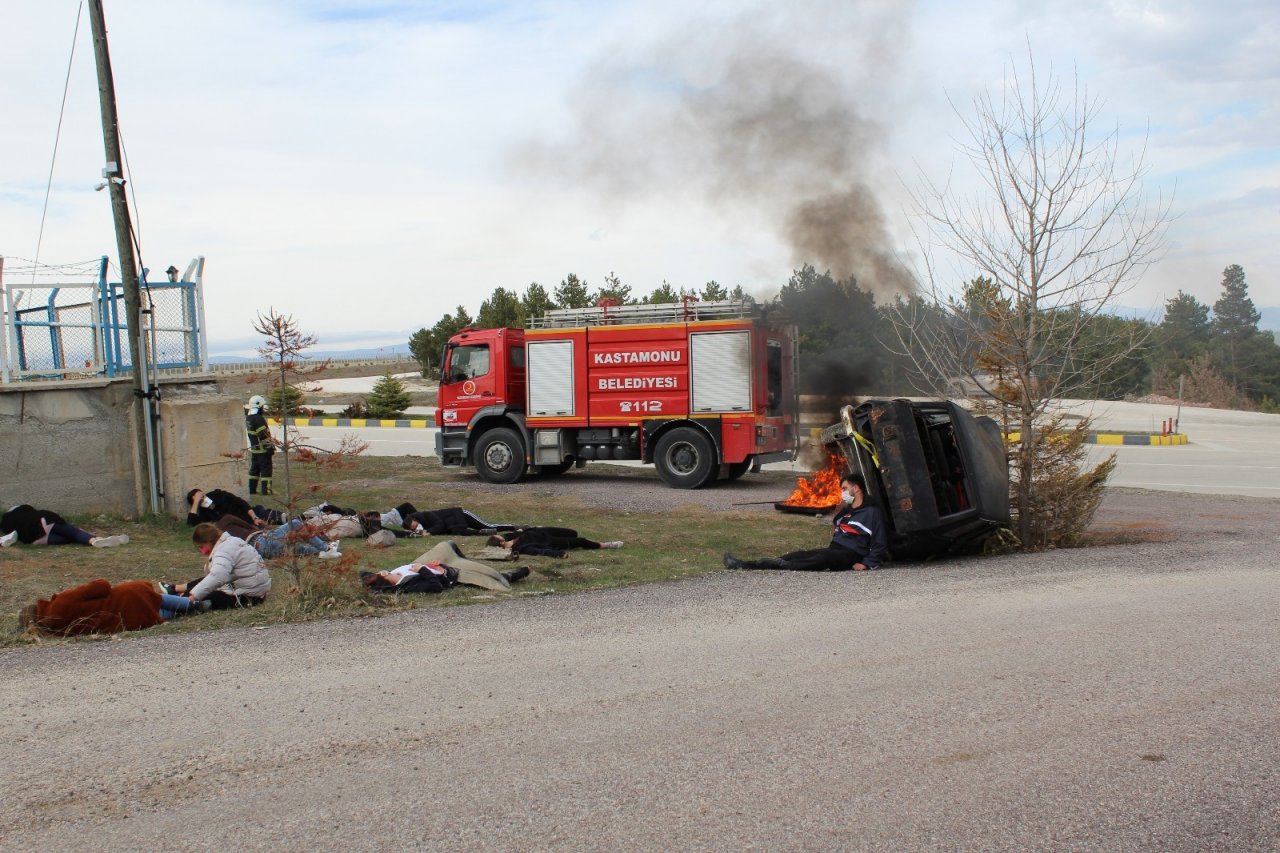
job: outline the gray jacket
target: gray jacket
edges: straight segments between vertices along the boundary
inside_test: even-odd
[[[224,532],[216,543],[208,559],[205,578],[190,591],[196,599],[202,600],[216,589],[240,596],[265,597],[271,588],[271,578],[262,558],[254,547],[247,542]]]

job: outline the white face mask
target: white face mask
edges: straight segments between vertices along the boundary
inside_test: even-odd
[[[853,503],[855,499],[855,495],[847,490],[842,490],[842,498],[845,503]]]
[[[213,504],[212,500],[206,496],[202,499],[201,504],[202,508],[212,508]]]

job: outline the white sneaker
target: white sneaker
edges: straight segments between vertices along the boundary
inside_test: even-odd
[[[112,547],[128,544],[129,538],[126,534],[116,535],[101,537],[95,537],[90,540],[90,546],[101,548]]]
[[[317,555],[320,559],[338,559],[342,557],[342,555],[336,547],[337,543],[332,543],[328,548]]]
[[[15,530],[0,537],[0,547],[8,547],[14,544],[17,539],[17,531]]]
[[[609,542],[603,542],[599,544],[602,549],[619,549],[623,547],[624,543],[623,541],[611,541]]]

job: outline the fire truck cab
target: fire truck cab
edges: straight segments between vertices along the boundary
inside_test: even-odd
[[[466,329],[449,340],[444,354],[436,420],[436,453],[444,466],[474,465],[481,478],[499,484],[515,483],[528,473],[555,475],[593,460],[638,460],[655,464],[661,479],[674,488],[698,488],[720,477],[734,479],[765,462],[794,459],[799,444],[796,335],[792,326],[771,326],[748,301],[616,306],[555,311],[531,322],[528,329]]]

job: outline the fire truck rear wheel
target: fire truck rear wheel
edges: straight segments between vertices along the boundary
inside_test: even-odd
[[[706,434],[697,429],[689,427],[680,427],[667,433],[660,438],[655,449],[655,463],[660,477],[671,487],[686,489],[698,488],[713,480],[716,472],[716,462],[714,448]]]
[[[487,482],[498,484],[511,484],[520,480],[524,475],[526,468],[525,452],[519,435],[513,430],[506,428],[495,428],[485,433],[478,442],[475,453],[475,466],[480,477]]]
[[[541,465],[538,472],[542,476],[558,476],[568,471],[574,464],[574,460],[570,459],[554,465]]]
[[[749,470],[753,460],[749,458],[737,463],[729,463],[726,478],[729,481],[734,481],[740,478]]]

